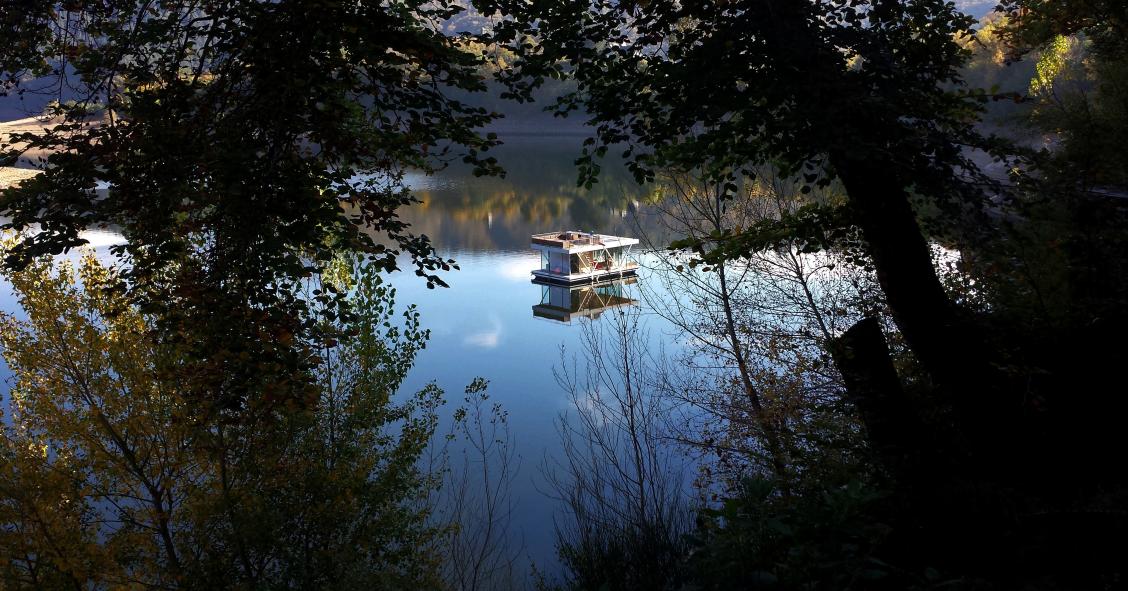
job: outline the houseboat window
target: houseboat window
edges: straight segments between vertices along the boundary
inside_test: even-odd
[[[614,283],[614,284],[603,286],[596,288],[596,293],[602,296],[609,297],[622,297],[622,283]]]
[[[574,253],[571,257],[570,273],[574,274],[587,272],[582,268],[584,267],[583,262],[580,256]]]
[[[549,252],[547,253],[542,253],[542,262],[544,270],[555,274],[559,274],[564,272],[563,264],[566,264],[566,255],[554,252]]]

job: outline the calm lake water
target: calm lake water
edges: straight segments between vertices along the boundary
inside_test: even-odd
[[[514,511],[512,517],[515,540],[525,545],[521,562],[531,558],[542,571],[555,572],[553,517],[558,508],[548,494],[541,466],[561,450],[554,422],[573,402],[553,377],[562,360],[562,352],[582,354],[583,323],[606,322],[615,309],[605,311],[602,318],[574,318],[567,323],[536,316],[532,308],[542,302],[542,287],[531,282],[530,271],[539,266],[539,255],[528,247],[531,233],[568,229],[634,236],[637,220],[644,218],[647,188],[638,186],[622,167],[606,166],[599,183],[589,190],[577,187],[574,160],[579,153],[582,136],[511,136],[495,153],[509,172],[505,178],[475,178],[469,171],[453,167],[433,176],[416,176],[409,179],[422,203],[401,212],[418,233],[427,234],[443,256],[455,259],[461,268],[443,276],[450,288],[429,290],[412,272],[393,273],[388,280],[396,287],[398,307],[417,304],[433,338],[419,356],[405,388],[411,392],[433,381],[446,391],[450,408],[461,402],[463,390],[476,376],[488,379],[490,397],[508,412],[510,428],[521,463],[512,488]],[[646,309],[636,284],[624,286],[620,297],[636,300],[632,310],[641,314],[654,349],[675,345],[671,327]],[[0,309],[11,313],[18,308],[8,285],[0,286]],[[1,366],[7,407],[7,369]],[[637,278],[640,284],[648,279],[644,268]],[[104,244],[115,237],[95,236]]]
[[[490,380],[490,396],[506,408],[522,465],[513,486],[515,535],[523,537],[526,555],[551,573],[555,564],[553,521],[556,503],[548,496],[541,466],[561,450],[554,420],[572,408],[572,398],[554,379],[554,369],[562,366],[562,347],[571,364],[572,354],[582,355],[584,322],[608,322],[615,308],[594,319],[574,318],[566,323],[535,316],[533,308],[542,302],[542,287],[531,282],[530,272],[541,264],[538,253],[529,248],[530,234],[567,228],[634,237],[637,223],[645,223],[647,187],[640,187],[622,167],[606,166],[599,182],[589,190],[576,187],[577,172],[573,163],[580,150],[581,136],[509,136],[496,155],[508,171],[505,178],[476,178],[460,170],[448,170],[433,176],[412,179],[422,203],[403,213],[417,231],[428,235],[443,255],[457,260],[460,270],[444,276],[451,288],[431,290],[409,273],[392,275],[399,302],[418,304],[423,322],[432,332],[432,340],[419,357],[407,387],[417,389],[432,379],[445,389],[451,401],[459,402],[463,388],[477,375]],[[638,289],[648,276],[645,268],[639,271],[638,284],[623,286],[622,297],[635,300],[632,311],[640,313],[653,349],[674,346],[671,326],[647,310]]]

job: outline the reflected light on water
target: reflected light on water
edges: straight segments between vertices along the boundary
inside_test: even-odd
[[[499,274],[504,280],[525,283],[529,283],[531,270],[537,269],[541,261],[538,254],[522,255],[514,254],[504,258],[500,265],[497,268]]]
[[[79,237],[87,241],[88,248],[98,249],[126,243],[125,237],[117,232],[105,230],[88,230],[79,233]]]
[[[463,340],[464,345],[488,349],[496,348],[500,343],[503,327],[497,315],[491,314],[490,317],[491,328],[466,335]]]

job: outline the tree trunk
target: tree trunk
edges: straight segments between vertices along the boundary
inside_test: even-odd
[[[874,163],[838,155],[834,164],[854,209],[888,305],[901,333],[937,387],[957,414],[961,429],[973,447],[982,450],[984,444],[994,447],[1005,430],[1000,422],[1018,409],[1007,409],[996,371],[992,368],[984,340],[974,328],[961,321],[956,306],[950,301],[934,269],[930,249],[918,223],[906,190],[894,172]]]
[[[830,348],[836,366],[843,378],[849,399],[857,408],[866,430],[869,445],[883,465],[902,482],[915,480],[919,471],[931,472],[932,467],[921,461],[926,454],[926,427],[904,391],[891,359],[887,343],[876,318],[870,317],[857,323],[832,342]]]
[[[729,290],[725,268],[722,263],[717,270],[720,286],[720,297],[725,317],[724,331],[731,345],[734,358],[745,394],[754,413],[754,419],[762,429],[770,463],[785,495],[790,495],[790,462],[781,437],[780,429],[772,416],[765,413],[760,393],[753,382],[743,344],[740,339],[733,313],[731,295]]]

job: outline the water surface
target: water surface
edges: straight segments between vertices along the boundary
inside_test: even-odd
[[[565,358],[582,353],[583,323],[605,321],[620,310],[609,306],[594,318],[574,313],[567,322],[545,318],[533,308],[558,296],[531,282],[531,271],[540,265],[539,254],[528,247],[532,233],[570,229],[634,237],[639,223],[646,225],[650,188],[638,185],[622,166],[606,165],[599,182],[590,189],[577,187],[575,161],[583,138],[576,136],[509,137],[496,154],[508,173],[504,178],[477,178],[455,167],[430,177],[410,178],[422,203],[402,212],[417,231],[428,235],[443,256],[456,259],[461,269],[443,276],[450,288],[430,290],[410,272],[391,275],[399,303],[418,303],[424,325],[432,330],[432,340],[420,356],[406,387],[417,388],[433,380],[446,390],[449,400],[458,401],[466,384],[479,375],[490,381],[490,395],[509,412],[510,425],[523,464],[512,489],[516,503],[513,522],[525,544],[526,554],[542,568],[554,565],[552,513],[559,508],[547,494],[540,466],[560,451],[554,420],[572,407],[572,401],[553,376]],[[615,297],[633,301],[633,311],[641,313],[653,348],[669,345],[671,328],[645,309],[636,284],[616,288]],[[646,282],[647,270],[642,268],[637,281]]]
[[[505,408],[521,463],[512,488],[514,541],[524,546],[522,562],[530,558],[544,571],[555,571],[553,515],[559,508],[548,495],[540,467],[561,449],[554,422],[573,402],[553,376],[565,357],[582,354],[583,323],[607,321],[606,315],[620,313],[612,304],[626,303],[647,320],[651,347],[666,346],[671,330],[643,307],[636,282],[602,291],[598,297],[614,296],[593,312],[569,314],[553,319],[542,306],[569,296],[532,283],[530,271],[539,266],[539,255],[528,247],[530,234],[567,229],[634,236],[651,189],[638,185],[622,166],[606,165],[601,180],[590,189],[578,188],[575,161],[582,136],[512,136],[495,152],[508,174],[503,178],[475,178],[468,169],[454,166],[431,176],[413,175],[408,179],[421,203],[401,211],[417,233],[426,234],[444,257],[455,259],[461,269],[443,275],[450,288],[431,289],[411,272],[396,272],[387,279],[396,287],[398,308],[416,303],[433,338],[420,354],[404,388],[414,391],[433,381],[445,390],[451,407],[461,401],[463,389],[477,376],[488,379],[491,399]],[[18,313],[18,306],[7,284],[0,286],[0,310]],[[103,233],[90,236],[103,248],[120,237]],[[6,409],[8,371],[0,364]],[[637,281],[647,281],[644,267]],[[576,299],[593,295],[572,293]]]

